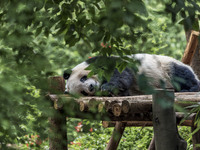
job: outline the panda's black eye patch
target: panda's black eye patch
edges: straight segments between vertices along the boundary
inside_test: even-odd
[[[84,83],[87,79],[87,76],[84,76],[79,80]]]
[[[68,69],[64,71],[63,76],[65,80],[68,80],[69,76],[70,77],[72,70],[70,69]]]

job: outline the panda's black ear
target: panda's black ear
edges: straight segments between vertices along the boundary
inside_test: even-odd
[[[65,70],[63,74],[63,78],[66,80],[70,77],[72,70],[70,69],[66,69],[68,70]]]

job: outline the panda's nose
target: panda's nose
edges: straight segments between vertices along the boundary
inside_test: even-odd
[[[94,89],[94,85],[92,84],[91,85],[90,83],[89,90],[91,93]]]

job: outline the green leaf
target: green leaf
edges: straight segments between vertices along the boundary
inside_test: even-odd
[[[54,0],[52,1],[56,4],[60,4],[61,1],[62,3],[62,0]]]
[[[37,36],[42,32],[43,26],[42,26],[38,28],[37,27],[35,34],[35,36]]]
[[[148,17],[148,13],[145,6],[144,2],[141,0],[136,0],[132,1],[126,6],[129,11],[135,14],[136,13],[140,15],[142,15],[146,17]]]
[[[108,43],[110,39],[110,33],[108,32],[106,32],[103,40],[103,43],[108,44],[110,43]]]
[[[49,29],[47,28],[45,28],[44,33],[44,34],[47,38],[49,35]]]

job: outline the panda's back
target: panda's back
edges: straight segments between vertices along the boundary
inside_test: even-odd
[[[147,54],[139,53],[141,54],[135,54],[131,56],[137,60],[139,60],[146,63],[147,62],[152,62],[150,61],[155,62],[167,63],[174,62],[180,62],[173,58],[172,57],[159,55]]]
[[[172,66],[172,62],[176,63],[180,63],[178,61],[170,57],[166,56],[155,55],[147,54],[136,54],[131,56],[133,57],[133,58],[140,61],[141,64],[140,65],[138,69],[138,74],[145,74],[147,77],[152,79],[152,82],[151,82],[153,86],[158,87],[160,86],[160,82],[162,79],[165,83],[166,81],[166,86],[167,88],[171,88],[172,86],[170,80],[171,82],[171,74]]]
[[[153,69],[154,70],[155,68],[155,71],[159,69],[164,70],[162,69],[166,70],[164,69],[169,69],[172,62],[178,63],[176,62],[179,62],[174,59],[170,57],[166,56],[155,55],[145,54],[136,54],[131,56],[133,57],[133,58],[140,61],[141,65],[140,69],[146,68],[144,70],[149,69],[147,68],[151,69],[151,74]]]
[[[199,79],[198,78],[195,74],[190,66],[186,65],[179,61],[171,57],[158,55],[144,54],[136,54],[131,56],[133,57],[133,58],[140,61],[141,64],[138,69],[139,69],[139,72],[137,73],[141,74],[143,73],[148,77],[153,79],[152,83],[155,87],[159,87],[160,81],[161,80],[165,81],[167,89],[172,87],[171,82],[171,80],[175,77],[179,77],[183,79],[189,84],[189,81],[193,82],[197,87],[199,83],[198,84]],[[188,86],[189,87],[193,86],[192,85],[192,84]]]

